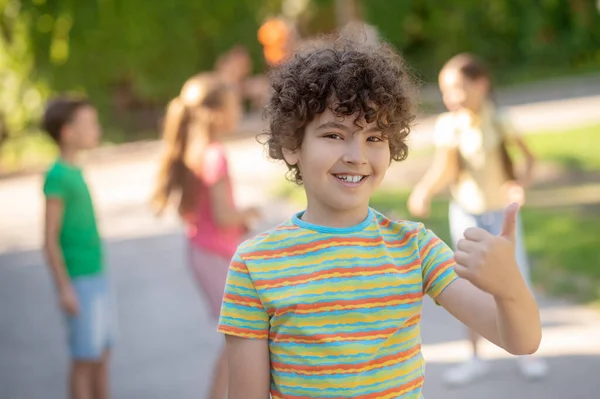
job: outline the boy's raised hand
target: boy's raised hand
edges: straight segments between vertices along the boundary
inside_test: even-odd
[[[515,234],[517,214],[519,210],[519,205],[514,203],[506,208],[501,233],[497,236],[493,235],[480,228],[469,228],[464,233],[465,238],[458,241],[455,256],[456,263],[455,270],[459,276],[468,280],[482,290],[498,298],[510,298],[513,290],[522,288],[524,282],[515,258]]]

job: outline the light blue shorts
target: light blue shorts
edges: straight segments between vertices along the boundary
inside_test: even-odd
[[[463,238],[463,234],[466,229],[470,227],[478,227],[492,234],[496,235],[500,233],[502,227],[504,215],[504,210],[494,211],[478,214],[471,214],[465,211],[453,201],[450,205],[449,215],[450,231],[454,247],[459,239]],[[531,284],[529,263],[525,247],[522,222],[519,214],[517,218],[515,244],[515,256],[521,272],[525,281],[529,285]]]
[[[116,320],[116,308],[110,291],[109,278],[104,274],[100,275],[77,277],[72,278],[72,285],[76,293],[79,304],[79,314],[75,316],[67,315],[68,341],[71,357],[72,359],[93,361],[100,360],[104,352],[112,346],[116,338],[117,329]]]

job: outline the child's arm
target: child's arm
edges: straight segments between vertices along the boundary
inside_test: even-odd
[[[518,180],[518,184],[523,187],[527,187],[531,182],[533,178],[533,169],[535,165],[535,158],[532,152],[520,133],[511,122],[510,118],[506,112],[500,112],[498,121],[501,132],[509,145],[516,145],[525,158],[525,167],[524,174]]]
[[[527,287],[522,287],[515,291],[511,297],[495,297],[479,289],[465,279],[458,279],[447,288],[436,300],[441,305],[458,320],[488,340],[514,355],[532,354],[537,350],[541,337],[541,330],[538,309],[534,299]]]
[[[415,187],[408,200],[408,208],[412,215],[419,217],[426,217],[429,213],[429,206],[432,196],[441,191],[451,183],[455,178],[458,168],[458,158],[456,153],[456,149],[449,147],[440,147],[436,150],[432,164],[424,176]]]
[[[201,170],[197,172],[206,186],[209,188],[213,217],[218,226],[223,227],[229,227],[242,226],[246,228],[251,220],[259,217],[259,213],[256,208],[252,208],[244,210],[239,210],[230,204],[230,196],[229,175],[226,157],[223,148],[219,146],[217,147],[211,147],[206,153],[203,160],[203,166]]]
[[[523,186],[526,187],[530,184],[533,179],[533,172],[535,164],[535,158],[532,152],[527,144],[520,135],[516,135],[512,137],[512,142],[516,145],[523,154],[525,158],[525,168],[523,176],[519,179],[519,183]]]
[[[519,270],[514,254],[514,237],[518,207],[513,204],[507,209],[501,234],[495,237],[481,229],[472,228],[465,231],[465,239],[459,241],[455,255],[456,264],[455,271],[461,278],[452,283],[436,298],[437,302],[463,323],[511,354],[522,355],[534,353],[539,346],[541,339],[541,324],[537,305]]]
[[[267,339],[249,339],[226,335],[226,346],[229,371],[229,380],[228,399],[268,399],[270,390],[270,363],[268,343]]]
[[[269,315],[264,306],[250,271],[238,249],[231,262],[224,292],[218,331],[225,334],[227,355],[229,371],[229,399],[268,399],[270,386],[270,356],[268,343],[270,327]]]
[[[63,208],[63,201],[59,198],[51,197],[46,199],[45,221],[44,232],[44,251],[53,276],[60,295],[60,303],[62,308],[70,314],[74,315],[78,313],[79,307],[77,298],[66,270],[62,251],[59,244],[59,236],[62,222]]]
[[[210,187],[211,202],[213,205],[213,215],[217,224],[222,227],[237,226],[246,226],[253,219],[258,218],[260,214],[257,208],[251,208],[240,211],[231,206],[230,207],[228,196],[229,194],[226,180],[222,179]]]

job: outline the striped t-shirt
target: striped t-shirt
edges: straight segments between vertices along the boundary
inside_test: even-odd
[[[425,364],[421,354],[420,321],[424,292],[435,299],[456,277],[452,252],[443,242],[421,224],[407,221],[394,222],[370,208],[368,217],[360,224],[347,228],[335,228],[319,226],[302,221],[300,213],[287,222],[242,244],[232,260],[225,292],[218,330],[223,333],[249,339],[268,339],[271,363],[271,394],[273,399],[346,398],[366,399],[385,398],[421,398]]]

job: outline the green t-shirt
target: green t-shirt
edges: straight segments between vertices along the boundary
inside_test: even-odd
[[[60,233],[60,243],[69,276],[74,277],[98,274],[103,272],[102,246],[97,227],[95,215],[91,197],[81,169],[58,159],[46,174],[43,190],[46,198],[61,198],[64,208],[62,226]]]

